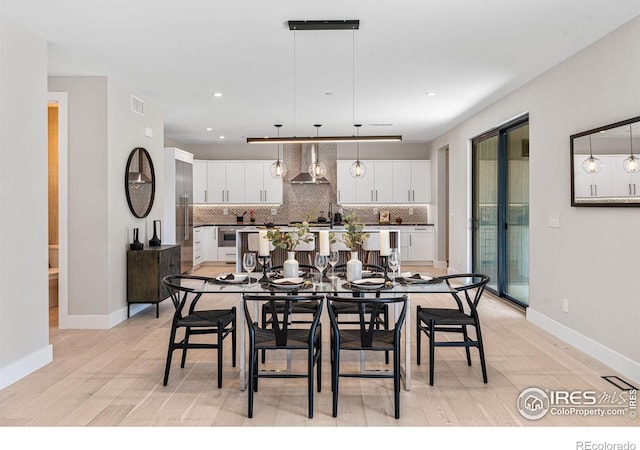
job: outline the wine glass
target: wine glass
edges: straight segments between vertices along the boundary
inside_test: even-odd
[[[243,258],[243,262],[242,262],[244,270],[248,273],[248,280],[249,286],[251,283],[251,272],[255,269],[256,265],[256,256],[254,252],[246,252],[248,253],[244,253]]]
[[[339,251],[337,250],[331,250],[328,258],[328,262],[331,266],[332,270],[332,275],[328,278],[334,279],[335,277],[335,272],[334,270],[335,266],[339,260]]]
[[[328,264],[328,258],[326,255],[322,255],[318,252],[315,256],[315,266],[318,270],[319,274],[319,284],[322,284],[323,274],[323,273],[326,268]]]
[[[389,267],[392,271],[392,277],[393,277],[392,281],[395,282],[395,273],[397,269],[398,269],[400,264],[399,253],[398,249],[393,249],[392,248],[388,257],[388,265]]]

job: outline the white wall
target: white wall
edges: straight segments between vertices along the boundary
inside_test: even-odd
[[[49,91],[68,92],[69,108],[69,288],[68,312],[61,312],[60,327],[65,328],[108,328],[126,319],[126,253],[135,227],[140,228],[140,237],[146,243],[150,237],[152,220],[161,218],[163,207],[161,192],[163,188],[163,118],[160,108],[145,101],[145,116],[130,111],[130,96],[132,92],[106,77],[49,77]],[[125,192],[125,169],[129,153],[136,147],[145,147],[151,155],[156,175],[156,198],[150,215],[145,219],[137,219],[129,212]],[[150,127],[154,132],[154,138],[145,138],[144,127]]]
[[[48,310],[48,276],[47,129],[47,49],[45,41],[9,20],[0,11],[0,212],[0,247],[2,254],[0,258],[0,368],[0,389],[1,389],[52,361],[52,348],[49,343]]]
[[[635,380],[640,382],[640,290],[636,287],[640,268],[640,208],[571,208],[570,201],[569,135],[575,133],[640,115],[640,17],[625,25],[432,142],[431,148],[436,149],[448,144],[450,149],[450,233],[451,267],[454,272],[470,269],[469,248],[470,156],[469,139],[528,110],[530,119],[530,267],[531,297],[528,318]],[[560,216],[560,228],[548,228],[548,218],[551,214]],[[569,299],[569,313],[562,313],[562,298]]]

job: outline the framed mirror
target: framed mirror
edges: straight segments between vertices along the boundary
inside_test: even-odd
[[[575,134],[570,137],[571,177],[571,205],[576,207],[585,206],[616,206],[621,207],[640,206],[640,151],[640,116],[631,119]]]
[[[145,218],[149,214],[153,204],[155,193],[155,174],[153,164],[150,156],[146,149],[139,147],[132,150],[129,156],[126,167],[125,176],[125,189],[128,206],[133,215],[138,218]]]

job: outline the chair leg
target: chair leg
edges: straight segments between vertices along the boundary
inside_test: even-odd
[[[266,307],[264,303],[261,307],[261,312],[262,328],[266,328],[267,326],[267,318]],[[266,354],[265,350],[261,350],[261,363],[264,364],[266,360]]]
[[[384,314],[384,329],[387,330],[389,329],[389,310],[387,304],[386,306],[385,304],[383,316]],[[389,365],[390,360],[389,355],[389,351],[385,351],[385,364]]]
[[[169,375],[172,358],[172,354],[174,349],[174,344],[176,333],[176,328],[172,326],[172,330],[171,330],[169,343],[164,378],[163,382],[163,386],[167,386]]]
[[[322,369],[322,344],[321,346],[322,341],[322,337],[321,328],[318,328],[318,341],[316,353],[317,355],[316,359],[317,369],[317,391],[321,393],[322,375],[321,377]]]
[[[191,330],[188,326],[185,330],[185,336],[183,342],[182,352],[181,363],[180,368],[184,368],[186,360],[187,353],[187,349]]]
[[[237,348],[236,350],[237,345],[236,328],[235,306],[233,309],[234,311],[234,317],[232,323],[232,327],[233,327],[231,332],[232,334],[232,363],[233,367],[236,367],[237,353]]]
[[[435,325],[433,320],[429,320],[429,349],[430,371],[430,385],[433,386],[434,382],[434,370],[435,348]]]
[[[310,342],[310,348],[308,352],[308,365],[307,369],[308,391],[308,417],[313,419],[314,393],[314,358],[315,360],[314,344]]]
[[[464,342],[468,344],[470,340],[469,339],[466,325],[462,326],[462,331]],[[470,347],[466,344],[465,348],[468,366],[472,365],[470,353]]]
[[[416,357],[417,365],[421,365],[421,332],[422,334],[421,325],[421,320],[419,316],[420,310],[420,306],[417,307],[416,318],[416,348],[417,352]]]
[[[487,374],[485,358],[482,337],[480,328],[480,324],[478,323],[475,328],[476,328],[476,332],[477,336],[479,353],[480,358],[483,377],[483,380],[486,385],[487,381]]]
[[[255,350],[251,346],[249,354],[249,384],[247,389],[248,397],[248,418],[253,418],[253,407],[254,385],[255,381],[254,374],[254,367],[256,363],[256,358],[257,356]]]
[[[394,396],[395,414],[395,418],[398,419],[400,418],[400,355],[399,348],[396,344],[396,348],[393,353],[394,365]]]
[[[338,408],[338,402],[339,380],[339,373],[340,355],[340,351],[337,345],[334,350],[333,365],[333,379],[332,383],[333,387],[332,400],[333,398],[332,407],[332,416],[337,418]]]
[[[218,388],[219,390],[222,386],[223,360],[223,337],[224,329],[223,325],[220,320],[218,323],[217,343],[218,347],[217,349],[218,371]]]

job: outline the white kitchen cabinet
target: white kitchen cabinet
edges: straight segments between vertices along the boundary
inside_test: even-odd
[[[337,200],[338,204],[356,203],[356,178],[352,177],[349,171],[352,161],[337,161]]]
[[[244,178],[245,182],[244,191],[244,203],[249,203],[254,204],[258,203],[273,204],[282,204],[283,192],[282,179],[271,177],[270,168],[272,161],[246,161],[244,164]]]
[[[202,226],[202,256],[203,262],[217,261],[218,254],[217,235],[218,231],[217,226]]]
[[[203,227],[195,227],[193,231],[193,266],[196,267],[200,265],[203,261],[203,241],[202,243],[203,235]]]
[[[416,226],[414,227],[405,227],[407,228],[405,232],[406,236],[405,240],[401,239],[401,261],[433,261],[434,257],[434,231],[432,226]],[[402,249],[404,243],[406,247]]]
[[[401,161],[393,162],[392,185],[392,191],[393,193],[391,202],[396,203],[431,203],[431,161],[425,160],[417,160],[415,161]]]
[[[352,177],[349,171],[353,161],[347,160],[342,161],[337,161],[337,200],[339,204],[357,203],[361,204],[370,203],[391,203],[393,199],[392,194],[393,184],[392,186],[393,163],[390,161],[363,161],[367,168],[365,176],[358,178]]]
[[[382,160],[368,161],[363,161],[367,168],[367,174],[361,178],[354,178],[349,174],[349,169],[353,161],[346,160],[337,162],[337,197],[338,203],[343,204],[353,203],[364,204],[378,203],[382,204],[395,203],[431,203],[431,161],[426,160],[406,161],[386,161]]]
[[[200,204],[207,203],[207,161],[199,160],[194,160],[193,165],[193,174],[192,178],[193,182],[193,203]]]
[[[240,161],[207,161],[207,203],[213,203],[217,204],[222,203],[244,203],[244,162]]]
[[[236,247],[218,247],[218,256],[217,260],[224,262],[231,262],[235,263],[236,261],[237,252]]]
[[[582,158],[578,158],[574,157],[574,194],[575,198],[611,197],[612,193],[612,160],[610,156],[599,156],[597,157],[602,161],[603,165],[602,170],[598,173],[592,174],[586,173],[582,167],[583,161],[588,157]]]
[[[623,166],[624,160],[630,155],[613,155],[610,157],[611,173],[611,195],[615,197],[640,197],[640,173],[629,173],[625,171]]]

